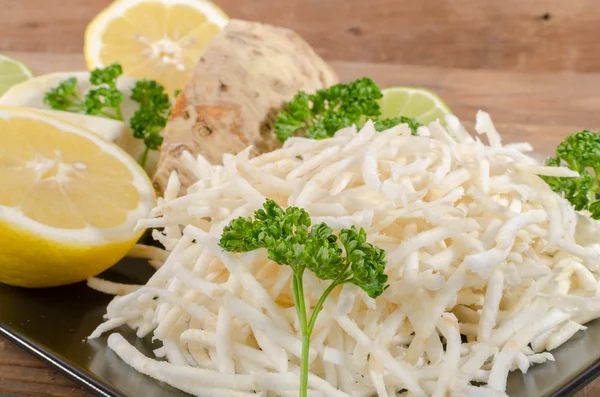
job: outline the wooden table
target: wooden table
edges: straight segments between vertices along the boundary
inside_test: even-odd
[[[427,87],[436,91],[448,102],[458,116],[468,121],[472,120],[477,109],[482,108],[490,112],[507,141],[530,140],[541,154],[549,154],[557,143],[569,133],[583,128],[600,129],[600,53],[596,49],[600,28],[600,2],[593,0],[543,0],[532,2],[505,0],[474,2],[467,0],[425,0],[417,2],[406,0],[255,0],[216,0],[230,16],[287,26],[299,32],[347,79],[363,75],[373,77],[380,85],[405,84]],[[38,74],[52,71],[84,69],[81,53],[84,28],[88,21],[107,4],[107,0],[0,0],[0,51],[25,61]],[[0,397],[34,396],[63,397],[91,396],[72,382],[0,337]],[[577,397],[600,396],[600,379],[577,393]]]

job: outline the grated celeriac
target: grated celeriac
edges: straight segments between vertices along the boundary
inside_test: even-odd
[[[387,250],[389,288],[375,301],[353,285],[346,285],[327,299],[311,340],[309,396],[395,396],[399,390],[401,396],[504,396],[508,372],[554,359],[546,350],[555,349],[583,328],[583,323],[600,316],[599,273],[600,246],[588,237],[599,232],[596,221],[574,211],[567,201],[553,192],[537,175],[573,176],[569,169],[545,167],[525,153],[532,149],[528,144],[503,145],[488,114],[477,114],[476,132],[486,136],[489,146],[470,136],[454,116],[447,116],[448,131],[437,122],[421,128],[415,137],[405,124],[377,134],[370,121],[359,131],[348,127],[325,141],[291,137],[281,149],[250,159],[249,151],[224,156],[222,167],[185,153],[181,159],[200,180],[183,193],[175,173],[171,176],[165,196],[138,227],[159,227],[152,235],[170,251],[161,266],[147,284],[136,289],[107,286],[93,279],[92,284],[109,291],[127,291],[127,295],[115,297],[94,337],[125,324],[136,330],[138,338],[151,334],[164,344],[155,354],[161,361],[145,357],[116,332],[108,337],[109,347],[138,371],[197,396],[297,396],[301,336],[291,293],[291,270],[273,263],[260,251],[234,256],[217,245],[223,228],[235,217],[250,216],[269,197],[281,205],[305,207],[315,222],[325,222],[336,230],[354,225],[365,228],[371,242]],[[305,292],[309,307],[313,307],[327,283],[305,273]]]

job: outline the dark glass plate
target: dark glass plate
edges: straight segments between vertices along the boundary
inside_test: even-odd
[[[38,290],[23,289],[0,285],[0,333],[34,355],[61,371],[100,397],[180,397],[189,395],[138,373],[126,365],[111,351],[106,347],[106,339],[102,338],[89,342],[85,339],[101,321],[107,304],[111,297],[89,289],[84,283],[64,287]],[[587,331],[579,332],[574,338],[554,352],[556,362],[535,366],[525,375],[515,372],[510,375],[508,382],[508,394],[513,397],[569,397],[600,374],[600,321],[591,322]],[[101,276],[114,281],[143,284],[153,272],[144,261],[126,259]],[[124,328],[120,331],[140,350],[149,355],[153,347],[149,340],[137,340],[133,333]]]

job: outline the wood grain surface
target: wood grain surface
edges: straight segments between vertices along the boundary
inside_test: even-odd
[[[478,68],[532,71],[600,72],[600,53],[597,49],[597,41],[600,34],[600,0],[486,0],[482,1],[458,0],[214,0],[229,16],[286,26],[295,29],[312,44],[321,55],[334,60],[395,63],[465,68]],[[82,52],[84,27],[111,0],[0,0],[0,51]]]
[[[598,129],[600,125],[600,75],[600,52],[596,50],[600,29],[600,2],[596,0],[539,0],[534,2],[517,0],[490,0],[475,2],[467,0],[254,0],[214,0],[231,16],[281,25],[295,29],[311,43],[321,55],[330,60],[343,79],[367,75],[383,85],[401,84],[427,87],[436,91],[469,126],[478,108],[489,110],[506,141],[530,141],[540,154],[549,154],[557,143],[570,132],[583,128]],[[15,56],[31,66],[36,74],[85,68],[81,53],[84,28],[95,14],[108,4],[109,0],[0,0],[0,52]],[[0,397],[35,396],[60,397],[91,397],[89,393],[0,337]],[[600,380],[577,393],[576,397],[600,396]]]

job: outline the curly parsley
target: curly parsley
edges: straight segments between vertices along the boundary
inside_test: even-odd
[[[376,298],[385,290],[388,277],[385,273],[385,251],[367,242],[366,232],[361,228],[342,229],[339,234],[339,240],[330,227],[323,223],[312,225],[310,216],[303,208],[291,207],[284,210],[275,201],[267,199],[263,207],[255,212],[254,219],[241,217],[233,220],[224,230],[219,245],[229,252],[247,252],[262,248],[266,249],[270,259],[281,265],[288,266],[293,270],[292,282],[293,296],[303,337],[300,389],[300,397],[307,397],[308,361],[310,339],[318,314],[325,300],[336,287],[348,283],[354,284],[365,291],[371,298]],[[309,318],[305,306],[303,276],[305,270],[310,270],[319,279],[332,281],[328,288],[322,293]]]
[[[338,130],[355,124],[359,125],[367,119],[376,120],[376,129],[380,131],[402,123],[407,123],[415,136],[420,124],[412,118],[402,117],[378,120],[381,112],[378,100],[382,98],[381,89],[370,79],[365,77],[346,84],[339,84],[317,91],[313,96],[300,91],[279,114],[275,122],[275,129],[278,139],[283,142],[293,135],[300,135],[315,139],[322,139],[333,136]]]
[[[90,73],[90,82],[94,87],[85,94],[83,98],[77,93],[77,79],[73,77],[67,79],[46,93],[44,97],[44,102],[53,109],[71,112],[102,116],[117,120],[123,120],[121,105],[125,95],[117,87],[117,78],[123,74],[122,68],[117,62],[104,68],[96,69]],[[149,150],[158,150],[164,141],[161,132],[165,126],[171,111],[171,102],[162,85],[155,81],[147,80],[138,80],[132,90],[131,99],[139,103],[139,107],[129,122],[135,138],[142,139],[146,147],[139,160],[140,165],[144,166],[147,160]]]
[[[597,194],[600,194],[600,189],[598,185],[600,180],[600,133],[585,130],[571,135],[556,147],[556,157],[551,157],[546,160],[546,165],[553,166],[565,166],[579,173],[579,177],[561,177],[541,176],[554,191],[563,195],[573,206],[577,210],[590,210],[592,219],[600,219],[600,202],[597,198]]]

